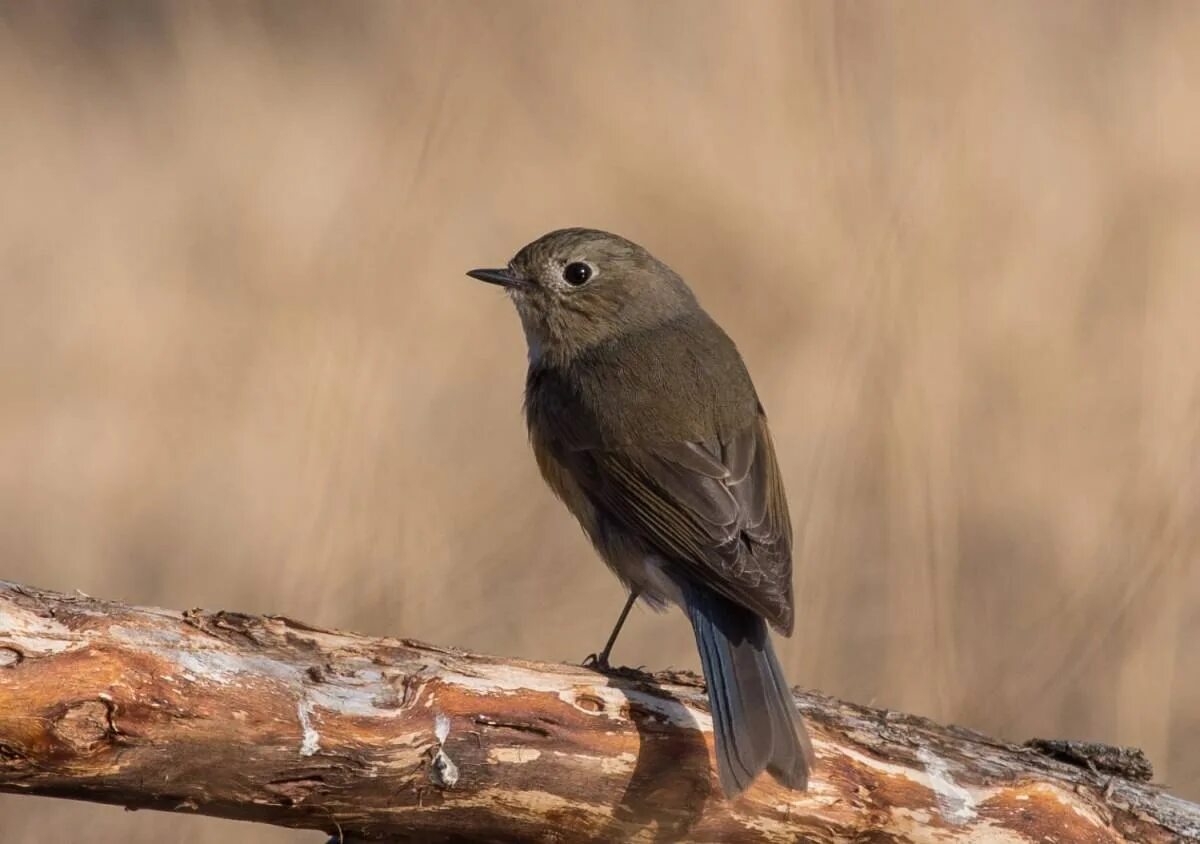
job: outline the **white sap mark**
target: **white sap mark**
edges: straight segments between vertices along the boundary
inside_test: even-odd
[[[953,824],[963,824],[975,818],[977,814],[974,810],[975,801],[969,791],[953,781],[945,761],[927,748],[923,747],[917,750],[917,758],[925,767],[929,783],[937,798],[938,806],[944,820]]]
[[[836,753],[852,760],[857,764],[890,776],[897,776],[924,786],[934,793],[937,811],[943,820],[954,825],[964,824],[976,818],[977,814],[974,808],[995,793],[997,789],[977,789],[973,792],[955,782],[945,761],[926,748],[919,748],[916,755],[919,764],[912,767],[887,762],[868,756],[853,749],[847,744],[836,747]],[[819,776],[810,786],[810,792],[805,795],[808,801],[814,796],[812,789],[819,793],[827,789]],[[978,840],[1017,841],[1011,837],[999,837],[992,833],[987,833],[992,837],[982,838]],[[893,818],[900,818],[909,815],[902,810],[893,810]],[[839,795],[830,805],[842,801]],[[815,743],[820,747],[824,743],[819,740]]]
[[[442,713],[436,713],[434,725],[434,734],[437,741],[437,748],[432,760],[429,775],[431,781],[436,785],[443,788],[453,788],[459,778],[459,771],[456,765],[445,752],[444,745],[450,730],[450,722],[448,717]]]
[[[456,765],[440,747],[434,757],[430,771],[430,779],[436,785],[443,788],[453,788],[459,779],[459,772]]]
[[[535,749],[519,747],[495,747],[488,750],[489,761],[497,763],[523,764],[537,760],[541,755],[541,751]]]
[[[302,741],[300,749],[300,755],[306,757],[314,755],[320,748],[320,735],[313,726],[311,719],[313,711],[313,703],[306,698],[302,698],[297,707],[297,712],[302,731]]]

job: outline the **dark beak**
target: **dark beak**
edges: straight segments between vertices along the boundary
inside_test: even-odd
[[[504,287],[514,287],[521,283],[506,267],[501,269],[476,269],[468,271],[466,275],[475,279]]]

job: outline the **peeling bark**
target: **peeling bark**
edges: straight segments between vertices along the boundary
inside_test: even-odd
[[[139,608],[0,583],[0,791],[47,795],[321,830],[349,838],[415,841],[505,841],[942,842],[1174,842],[1200,839],[1200,809],[1146,782],[1145,758],[1132,751],[1054,741],[1023,748],[916,717],[849,704],[812,693],[796,693],[813,735],[819,765],[808,793],[787,792],[765,776],[735,802],[722,799],[710,764],[711,728],[701,684],[692,674],[622,672],[604,675],[578,667],[481,656],[404,640],[378,639],[314,628],[285,618]]]

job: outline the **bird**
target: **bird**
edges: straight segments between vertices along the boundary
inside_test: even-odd
[[[522,247],[504,268],[468,270],[468,277],[503,287],[520,317],[528,349],[524,409],[530,442],[542,477],[580,523],[601,557],[630,592],[604,649],[590,658],[591,666],[607,672],[612,649],[632,606],[639,598],[654,609],[679,606],[692,625],[707,689],[719,783],[727,799],[739,795],[765,770],[788,789],[805,790],[813,763],[812,745],[772,645],[768,625],[787,637],[793,632],[792,533],[784,486],[765,412],[736,345],[702,307],[684,279],[642,247],[621,236],[595,229],[565,228],[550,232]]]

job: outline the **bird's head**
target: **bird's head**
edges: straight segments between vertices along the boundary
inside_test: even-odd
[[[591,229],[571,228],[552,231],[522,248],[505,268],[470,270],[468,276],[503,287],[513,300],[522,321],[532,361],[563,363],[592,348],[630,333],[646,331],[699,308],[689,288],[677,274],[638,245],[617,235]]]

